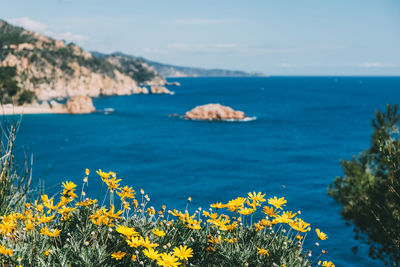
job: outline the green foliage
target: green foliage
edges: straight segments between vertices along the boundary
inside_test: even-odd
[[[328,193],[343,206],[341,213],[344,219],[352,222],[355,228],[356,238],[365,238],[370,247],[370,257],[380,259],[387,264],[397,266],[400,261],[400,154],[398,105],[388,105],[385,113],[378,111],[372,123],[373,131],[370,148],[366,150],[350,161],[343,160],[342,165],[344,172],[344,176],[335,179],[334,184],[330,186]]]
[[[16,95],[19,91],[20,89],[16,80],[14,80],[14,76],[16,75],[16,68],[14,67],[0,67],[0,99],[1,103],[11,103],[12,101],[12,97]]]
[[[0,60],[5,59],[3,58],[7,55],[10,48],[10,45],[17,45],[21,43],[30,43],[34,42],[35,38],[31,35],[25,34],[23,28],[20,27],[16,27],[9,24],[4,21],[0,20]]]
[[[33,91],[25,90],[19,95],[18,101],[18,105],[23,105],[25,103],[31,104],[36,98],[36,96],[34,92]]]
[[[144,61],[137,59],[121,56],[117,56],[117,58],[120,64],[119,68],[121,72],[126,74],[139,83],[142,83],[151,80],[157,76],[157,73],[152,69],[150,69],[148,65]]]
[[[2,215],[16,209],[20,209],[26,200],[28,191],[30,184],[30,170],[25,163],[25,168],[21,170],[16,163],[14,156],[14,144],[17,130],[19,127],[19,122],[11,122],[10,125],[8,121],[4,120],[0,132],[0,214]]]
[[[154,72],[149,71],[141,66],[136,70],[138,71],[134,72],[133,73],[132,78],[139,83],[143,83],[144,82],[149,81],[155,77],[156,76]]]
[[[16,74],[16,67],[0,67],[0,101],[4,104],[13,102],[13,98],[16,97],[18,105],[22,105],[25,103],[32,103],[36,98],[35,93],[31,91],[25,90],[21,92],[21,88],[19,87],[17,82],[14,78]]]

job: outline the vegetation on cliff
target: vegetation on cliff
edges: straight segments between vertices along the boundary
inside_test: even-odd
[[[356,239],[364,239],[370,247],[370,257],[378,258],[388,265],[397,266],[400,262],[400,165],[399,114],[397,105],[388,105],[385,113],[378,111],[372,123],[373,129],[370,148],[361,153],[358,157],[354,156],[350,161],[343,160],[342,165],[345,176],[336,178],[334,184],[330,186],[329,194],[343,205],[341,215],[347,220],[353,223],[355,228]]]
[[[36,98],[33,92],[25,90],[20,90],[22,89],[18,86],[18,82],[15,80],[16,72],[16,67],[0,67],[0,103],[4,104],[13,103],[17,103],[21,105],[25,103],[31,103]]]

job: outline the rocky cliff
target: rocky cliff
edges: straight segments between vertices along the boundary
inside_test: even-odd
[[[65,98],[73,96],[89,96],[94,97],[102,95],[122,95],[142,93],[149,93],[147,89],[138,84],[149,84],[165,85],[165,79],[159,76],[157,72],[145,62],[131,59],[128,63],[117,57],[103,58],[94,57],[91,53],[84,50],[72,43],[68,44],[61,40],[57,40],[11,25],[0,19],[0,67],[9,66],[16,67],[17,74],[15,79],[24,91],[34,92],[38,100],[47,100],[55,98]]]

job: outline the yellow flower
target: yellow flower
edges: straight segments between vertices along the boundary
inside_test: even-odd
[[[131,259],[132,261],[136,261],[137,257],[136,255],[132,254]]]
[[[142,237],[142,243],[141,245],[146,248],[153,248],[158,246],[158,244],[154,243],[151,242],[147,236],[146,236],[144,240]]]
[[[206,251],[209,252],[215,252],[216,250],[214,247],[210,246],[206,248]]]
[[[42,202],[47,202],[49,199],[47,195],[42,195],[41,198]]]
[[[265,202],[266,200],[264,199],[265,195],[260,192],[256,193],[256,192],[251,193],[251,192],[248,193],[248,197],[251,201],[252,200],[256,202]]]
[[[46,256],[49,256],[50,254],[50,250],[47,250],[42,253]]]
[[[158,260],[160,258],[160,254],[152,248],[148,248],[143,250],[143,254],[150,259],[154,260]]]
[[[273,207],[264,206],[263,209],[263,211],[262,212],[271,217],[274,217],[278,215],[279,212],[276,208],[275,211]]]
[[[116,192],[121,198],[122,199],[129,199],[134,198],[135,193],[132,187],[125,186],[125,187]]]
[[[329,237],[328,236],[317,228],[316,230],[315,230],[317,234],[319,239],[321,240],[325,240]]]
[[[235,238],[229,239],[228,238],[224,239],[226,242],[231,243],[237,243],[237,239]]]
[[[48,223],[52,221],[55,216],[56,215],[53,215],[48,217],[45,215],[40,216],[42,217],[38,217],[38,224],[44,223]]]
[[[149,208],[145,211],[150,215],[154,215],[156,211],[155,210],[155,209],[151,207],[152,208]]]
[[[103,172],[100,168],[99,170],[95,172],[101,177],[103,181],[107,179],[111,176],[111,175],[110,171],[109,173]]]
[[[8,256],[12,256],[13,254],[13,250],[11,249],[6,248],[4,245],[1,245],[0,248],[0,254],[2,254]]]
[[[114,212],[115,208],[114,205],[111,205],[111,206],[110,210],[106,213],[107,217],[111,219],[119,219],[122,218],[118,215],[120,215],[124,212],[120,210],[115,213]]]
[[[307,223],[300,219],[296,218],[294,222],[288,224],[293,228],[293,229],[302,232],[306,232],[310,230],[310,224]]]
[[[88,176],[90,172],[88,168],[86,168],[85,171],[85,175]]]
[[[63,186],[64,190],[73,190],[77,185],[72,182],[67,181],[62,183],[62,188]]]
[[[160,255],[161,257],[157,262],[157,263],[159,266],[172,267],[176,267],[180,265],[181,264],[178,260],[178,258],[173,255],[167,254],[168,253],[163,253]]]
[[[226,208],[232,212],[236,211],[239,207],[243,206],[247,199],[242,197],[239,197],[235,199],[230,201],[226,204]]]
[[[110,191],[114,191],[115,189],[119,189],[119,184],[120,186],[119,181],[120,183],[121,179],[116,179],[116,177],[113,177],[113,178],[105,180],[104,181],[107,185]]]
[[[277,223],[291,223],[295,222],[289,217],[290,213],[289,215],[286,213],[281,214],[283,215],[277,215],[272,221],[272,223],[276,224]]]
[[[112,255],[110,256],[116,260],[121,260],[126,254],[125,252],[117,251],[119,252],[115,252],[111,254]]]
[[[35,205],[37,212],[43,214],[44,210],[43,204],[36,205],[36,201],[35,200]]]
[[[267,252],[268,251],[262,248],[258,248],[257,246],[258,253],[257,251],[257,255],[265,255],[269,256],[269,253]]]
[[[284,197],[278,199],[275,195],[274,198],[272,198],[268,199],[268,204],[275,206],[277,208],[282,209],[282,206],[287,206],[285,205],[287,202],[284,198]]]
[[[194,230],[200,230],[201,228],[200,224],[189,224],[187,225],[186,226],[186,227]]]
[[[137,248],[138,247],[142,245],[142,239],[144,238],[140,237],[137,237],[133,236],[129,239],[126,239],[127,244],[131,247]]]
[[[139,235],[138,231],[137,233],[133,227],[129,227],[121,225],[118,225],[116,229],[117,232],[123,235],[124,235],[128,238],[130,238],[132,236],[137,236]]]
[[[90,206],[96,203],[97,203],[97,199],[91,200],[93,199],[87,199],[81,202],[76,203],[77,206],[80,206],[85,207]]]
[[[188,260],[188,258],[193,257],[193,250],[191,248],[187,248],[187,246],[183,246],[181,244],[179,248],[177,247],[174,248],[173,253],[175,256],[182,260]]]
[[[331,261],[327,262],[329,261],[324,261],[323,263],[322,261],[322,266],[325,267],[335,267],[335,266]],[[321,264],[321,261],[319,261],[318,264]]]
[[[290,219],[294,218],[297,214],[298,213],[293,213],[290,211],[285,211],[287,212],[283,212],[283,215]]]
[[[255,223],[254,226],[256,230],[256,231],[260,231],[266,228],[264,227],[266,226],[262,225],[259,221],[259,223]]]
[[[62,193],[62,195],[66,198],[76,198],[77,196],[74,192],[75,188],[77,185],[72,182],[67,181],[62,183],[62,186],[64,189]]]
[[[210,236],[207,237],[209,238],[208,241],[209,243],[214,244],[218,244],[222,242],[221,236],[215,236],[215,237],[210,235]]]
[[[244,207],[246,208],[242,207],[238,210],[238,213],[243,215],[247,216],[255,211],[255,210],[250,208]]]
[[[222,209],[220,208],[225,208],[226,206],[227,205],[220,203],[222,202],[217,202],[219,203],[211,204],[210,206],[211,208]]]
[[[71,215],[70,213],[75,210],[77,209],[75,208],[67,207],[63,206],[65,207],[62,207],[58,210],[59,214],[60,214],[64,217],[61,219],[65,220],[68,220],[69,219]]]
[[[152,233],[159,237],[165,236],[166,234],[164,231],[160,230],[157,228],[155,229],[154,230],[153,228]]]
[[[273,226],[272,225],[271,221],[264,219],[263,218],[260,222],[261,225],[271,227],[269,226]]]
[[[50,231],[47,227],[40,229],[40,234],[45,235],[51,237],[58,237],[61,231],[62,230],[55,229],[52,231]]]

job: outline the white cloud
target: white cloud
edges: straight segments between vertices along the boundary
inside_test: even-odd
[[[13,24],[17,25],[30,30],[34,31],[43,32],[41,33],[48,31],[47,27],[46,25],[39,22],[31,19],[28,17],[23,17],[19,18],[15,18],[9,19],[9,22]]]
[[[89,39],[88,38],[88,37],[82,35],[76,34],[74,34],[70,32],[63,32],[51,29],[46,25],[38,21],[34,20],[29,17],[22,17],[18,18],[13,18],[9,19],[9,22],[13,24],[17,25],[32,31],[38,32],[47,36],[52,37],[56,39],[62,39],[67,41],[76,42],[81,42]]]
[[[185,19],[174,19],[170,22],[171,24],[182,25],[213,25],[229,23],[232,21],[226,20],[209,19],[193,18],[189,18]]]
[[[215,47],[218,48],[234,48],[239,47],[239,45],[234,43],[228,43],[224,44],[216,44]]]
[[[398,66],[399,65],[385,63],[373,62],[367,62],[369,63],[364,63],[359,65],[359,67],[368,68],[393,68]]]
[[[82,35],[76,34],[74,34],[70,32],[66,32],[62,33],[56,34],[57,37],[55,38],[60,39],[67,40],[75,42],[79,42],[83,41],[88,40],[88,37]]]

